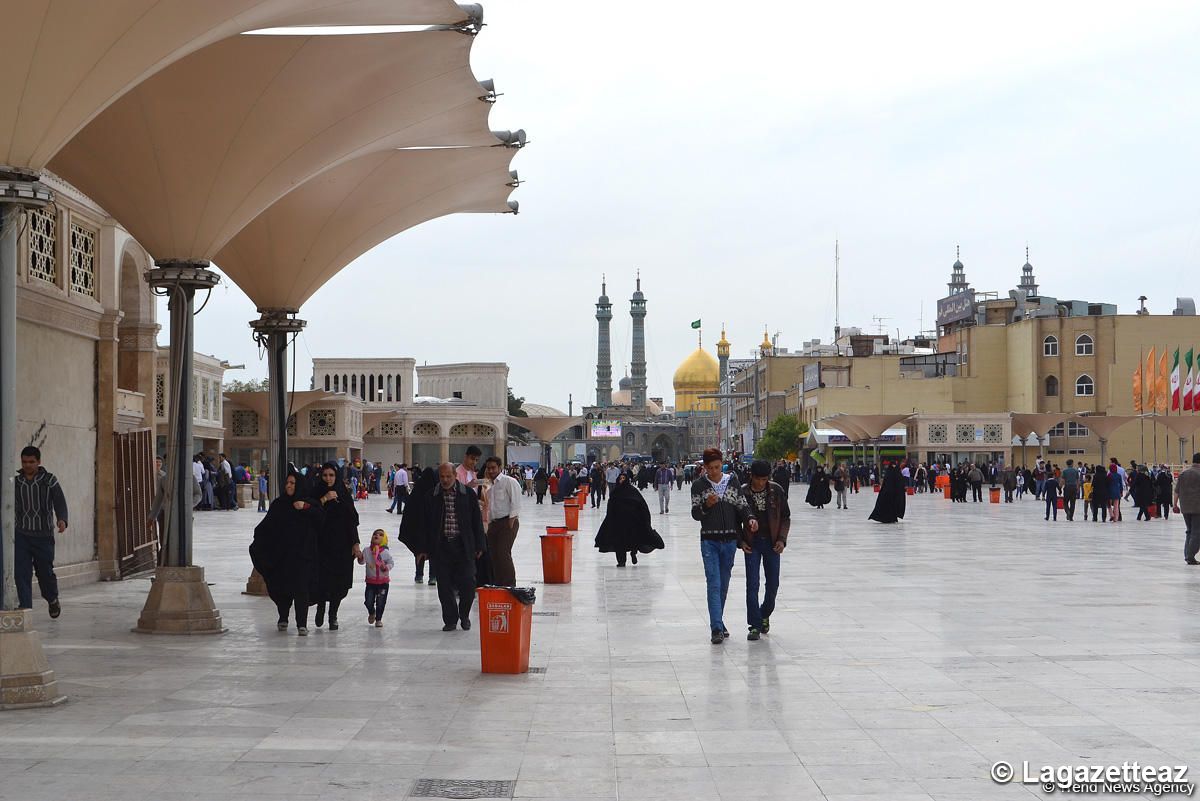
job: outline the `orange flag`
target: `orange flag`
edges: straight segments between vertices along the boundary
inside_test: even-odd
[[[1160,361],[1156,384],[1156,410],[1161,414],[1166,414],[1168,410],[1169,398],[1169,383],[1168,360],[1167,348],[1165,346]]]
[[[1146,358],[1145,370],[1143,374],[1147,392],[1145,408],[1148,413],[1153,413],[1156,405],[1156,399],[1157,386],[1155,378],[1155,369],[1156,365],[1155,352],[1155,348],[1152,346]]]
[[[1142,368],[1140,362],[1133,375],[1133,408],[1136,414],[1141,414],[1143,410],[1143,393]]]

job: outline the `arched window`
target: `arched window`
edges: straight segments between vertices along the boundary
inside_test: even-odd
[[[330,376],[326,375],[324,378],[324,388],[327,393],[330,389]]]
[[[351,375],[351,382],[350,386],[352,394],[357,394],[357,375]]]
[[[1059,380],[1054,376],[1048,376],[1045,380],[1045,396],[1050,397],[1056,397],[1059,393]]]
[[[387,377],[386,393],[387,401],[391,402],[393,399],[393,378],[390,374]]]
[[[1075,341],[1075,356],[1090,356],[1094,354],[1094,342],[1091,336],[1084,334],[1080,334]]]
[[[1076,379],[1075,388],[1075,392],[1076,396],[1093,396],[1095,392],[1095,388],[1093,379],[1085,373]]]
[[[340,377],[337,375],[333,375],[333,392],[340,392]]]
[[[1051,335],[1046,337],[1043,342],[1043,355],[1049,357],[1059,355],[1059,344],[1057,338]]]
[[[365,400],[367,399],[367,382],[365,374],[360,374],[359,381],[359,393],[360,399]]]
[[[369,394],[367,400],[373,402],[377,400],[375,382],[376,378],[373,373],[369,378],[370,389]]]

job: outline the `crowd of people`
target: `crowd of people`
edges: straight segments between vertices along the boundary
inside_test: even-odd
[[[870,519],[892,524],[905,516],[905,496],[946,486],[951,500],[981,502],[984,482],[1013,504],[1026,497],[1045,504],[1045,520],[1073,519],[1081,504],[1085,520],[1122,522],[1122,500],[1131,501],[1139,520],[1168,519],[1172,510],[1184,518],[1186,564],[1200,563],[1200,452],[1177,478],[1167,465],[1122,464],[1115,457],[1105,466],[1065,461],[1063,467],[1040,458],[1031,467],[965,463],[958,465],[890,461],[880,465],[838,463],[829,472],[821,465],[805,476],[789,463],[725,459],[719,450],[709,448],[698,462],[560,464],[551,469],[504,463],[471,445],[460,464],[443,463],[435,469],[414,464],[329,463],[287,468],[282,490],[255,529],[250,556],[277,608],[279,630],[288,630],[293,615],[298,635],[307,636],[310,607],[315,607],[314,625],[338,629],[341,605],[353,586],[355,563],[363,566],[368,624],[382,627],[394,561],[385,529],[375,529],[365,550],[361,545],[356,500],[385,489],[400,520],[396,538],[413,553],[415,581],[422,582],[428,565],[430,585],[437,585],[444,631],[469,628],[476,587],[486,585],[517,586],[512,550],[519,533],[522,498],[565,502],[584,487],[594,506],[606,508],[593,545],[602,553],[613,553],[620,568],[664,547],[643,491],[653,486],[661,515],[669,514],[672,492],[690,483],[691,517],[699,523],[711,641],[717,645],[729,637],[723,612],[737,550],[744,552],[748,640],[768,633],[779,586],[780,561],[790,530],[789,486],[797,477],[810,479],[805,501],[820,510],[836,496],[838,509],[848,509],[848,498],[869,484],[878,490]],[[34,574],[53,618],[62,614],[54,568],[54,534],[67,530],[66,492],[42,464],[38,448],[24,448],[15,484],[16,521],[14,571],[20,606],[30,608]],[[266,476],[232,464],[221,453],[216,460],[195,459],[193,477],[197,508],[237,508],[237,495],[218,491],[257,479],[264,499]],[[151,521],[161,512],[166,477],[161,457]],[[760,573],[766,584],[760,598]]]

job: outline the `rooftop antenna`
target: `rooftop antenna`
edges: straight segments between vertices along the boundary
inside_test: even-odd
[[[840,355],[840,259],[840,242],[835,238],[835,317],[834,340],[836,355]]]
[[[877,328],[877,333],[882,335],[884,327],[882,322],[892,319],[890,317],[872,316],[872,320],[876,322],[875,323]]]

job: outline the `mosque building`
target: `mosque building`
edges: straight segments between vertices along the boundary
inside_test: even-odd
[[[612,311],[605,280],[595,309],[598,326],[596,404],[583,407],[584,422],[558,437],[579,462],[605,461],[636,457],[675,462],[697,457],[703,449],[716,443],[719,401],[714,397],[720,390],[720,369],[718,360],[699,343],[697,349],[687,356],[674,372],[675,405],[666,407],[662,398],[650,396],[647,385],[645,326],[647,303],[639,275],[629,303],[633,334],[629,375],[619,379],[616,392],[612,390],[610,326]]]

